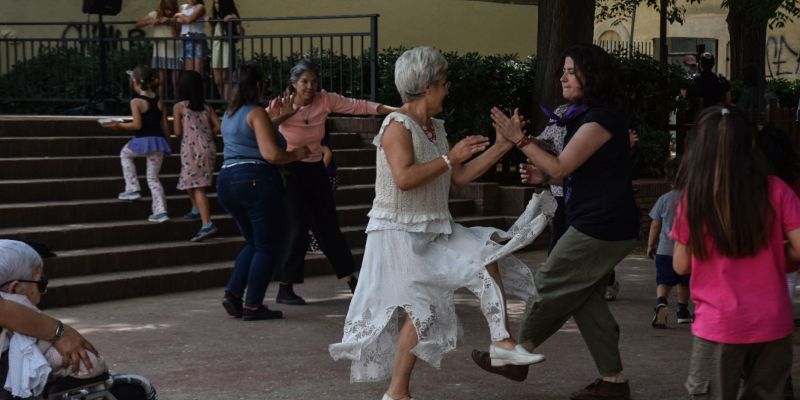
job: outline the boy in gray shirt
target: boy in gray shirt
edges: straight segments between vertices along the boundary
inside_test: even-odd
[[[675,188],[675,180],[679,163],[678,158],[671,158],[665,165],[666,178],[670,181],[672,190],[659,197],[649,214],[652,220],[649,233],[647,253],[649,258],[654,258],[656,266],[657,300],[651,324],[655,328],[667,328],[668,304],[667,298],[673,286],[678,286],[677,293],[678,300],[677,319],[678,324],[692,323],[693,317],[688,308],[690,275],[679,275],[674,271],[672,262],[674,246],[674,241],[667,235],[672,228],[675,212],[675,208],[681,195]]]

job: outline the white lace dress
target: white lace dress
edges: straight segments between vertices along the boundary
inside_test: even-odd
[[[533,241],[545,228],[557,205],[549,191],[534,196],[521,216],[508,232],[489,227],[463,227],[449,218],[422,222],[402,222],[372,217],[367,228],[367,240],[358,285],[350,304],[341,342],[330,345],[329,351],[333,359],[351,359],[351,382],[363,382],[385,380],[391,376],[397,335],[400,327],[398,310],[403,309],[413,322],[420,342],[411,350],[417,357],[438,368],[443,355],[454,349],[462,331],[455,311],[454,291],[465,287],[480,299],[482,311],[488,321],[491,341],[499,341],[510,336],[505,327],[505,309],[500,289],[484,267],[497,260],[507,296],[526,300],[535,292],[530,268],[511,254]],[[417,124],[403,120],[404,125],[416,136],[425,135]],[[379,166],[386,155],[378,148]],[[389,116],[386,121],[403,118]],[[446,140],[444,132],[436,137]]]

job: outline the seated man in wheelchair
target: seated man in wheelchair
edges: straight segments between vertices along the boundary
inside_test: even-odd
[[[0,382],[4,383],[0,389],[0,400],[13,399],[63,399],[156,400],[155,391],[146,379],[133,375],[110,374],[100,355],[89,352],[89,365],[81,364],[78,370],[68,366],[51,342],[40,340],[5,329],[0,334]],[[38,311],[36,306],[47,289],[47,279],[43,272],[43,262],[39,253],[27,244],[12,240],[0,240],[0,296],[6,301],[12,301]]]

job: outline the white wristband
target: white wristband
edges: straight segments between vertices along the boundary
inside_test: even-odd
[[[448,170],[452,170],[452,164],[448,156],[445,154],[446,155],[441,155],[441,157],[445,162],[447,166]]]

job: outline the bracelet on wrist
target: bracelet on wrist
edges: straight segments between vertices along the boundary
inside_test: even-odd
[[[442,155],[441,156],[441,157],[444,161],[445,162],[448,169],[448,170],[452,170],[452,164],[449,158],[446,154]]]
[[[522,149],[528,145],[536,141],[536,139],[531,136],[525,136],[515,145],[520,149]]]

